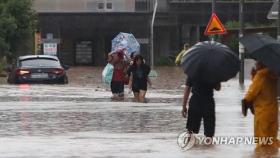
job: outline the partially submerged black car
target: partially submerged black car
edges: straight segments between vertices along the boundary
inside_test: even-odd
[[[18,58],[16,65],[6,68],[9,73],[8,79],[8,83],[13,83],[17,84],[24,83],[50,83],[67,84],[68,82],[68,78],[66,74],[66,70],[70,67],[66,66],[63,66],[60,62],[58,58],[54,56],[42,55],[30,55],[26,56],[22,56]]]

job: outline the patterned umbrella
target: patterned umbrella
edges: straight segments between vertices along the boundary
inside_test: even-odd
[[[133,34],[120,32],[112,41],[112,52],[115,52],[121,49],[125,49],[126,55],[130,56],[130,54],[134,52],[139,53],[140,51],[140,45],[138,41],[136,39]]]

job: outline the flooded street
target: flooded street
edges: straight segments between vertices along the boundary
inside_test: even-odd
[[[69,75],[72,76],[69,85],[8,85],[4,84],[0,85],[0,157],[9,157],[44,158],[53,157],[60,158],[67,157],[122,158],[171,158],[214,157],[218,158],[229,157],[257,157],[261,154],[254,151],[256,145],[216,145],[210,146],[200,145],[194,146],[191,150],[183,151],[177,146],[177,136],[184,131],[186,120],[181,117],[181,105],[183,90],[182,84],[184,84],[185,76],[176,67],[176,70],[170,68],[165,71],[158,69],[159,77],[152,79],[154,82],[154,88],[148,90],[147,96],[148,100],[148,104],[136,103],[132,103],[132,94],[126,93],[126,100],[123,102],[112,102],[110,98],[111,94],[107,87],[101,84],[99,75],[83,72],[79,75],[74,75],[77,69],[70,70]],[[222,85],[222,91],[215,93],[216,105],[216,136],[253,136],[253,118],[250,113],[245,119],[241,114],[240,99],[243,97],[244,89],[240,88],[236,78]],[[276,157],[280,157],[279,153],[265,153],[266,156]],[[203,125],[199,133],[203,135]],[[79,77],[87,78],[85,80],[79,79]],[[250,80],[246,80],[247,86]]]

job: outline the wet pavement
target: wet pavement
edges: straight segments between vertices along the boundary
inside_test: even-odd
[[[179,68],[157,68],[159,76],[152,79],[154,83],[153,88],[150,88],[147,95],[148,103],[145,104],[132,102],[132,94],[126,93],[126,98],[124,102],[112,102],[110,98],[111,96],[108,86],[102,84],[100,78],[101,68],[96,68],[88,67],[86,68],[74,68],[69,72],[70,80],[70,85],[8,85],[4,84],[0,85],[0,157],[22,157],[30,158],[37,157],[42,158],[53,157],[58,158],[69,157],[73,158],[80,157],[107,158],[186,158],[197,157],[201,158],[208,157],[222,158],[227,157],[241,158],[254,157],[280,157],[279,153],[259,153],[254,151],[256,145],[216,145],[210,146],[200,145],[194,146],[191,150],[183,151],[176,145],[177,137],[184,129],[186,121],[181,116],[181,106],[183,87],[185,76]],[[223,83],[221,91],[215,93],[216,105],[216,136],[253,136],[253,118],[250,114],[245,119],[240,112],[240,100],[244,94],[244,89],[239,86],[237,78],[226,83]],[[250,81],[246,80],[246,88]],[[203,135],[203,126],[200,132]],[[249,68],[245,70],[248,72]]]

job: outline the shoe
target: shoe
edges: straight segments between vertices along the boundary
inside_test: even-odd
[[[242,106],[241,104],[242,109],[242,113],[245,118],[247,116],[247,112],[248,108],[246,104],[245,105],[245,101],[243,98],[242,102]]]

